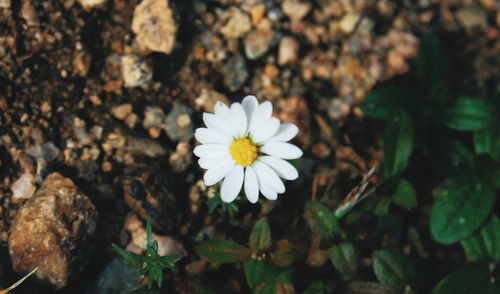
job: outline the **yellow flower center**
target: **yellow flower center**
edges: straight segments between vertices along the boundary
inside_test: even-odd
[[[232,157],[236,162],[236,163],[241,165],[245,167],[253,163],[258,155],[258,149],[255,143],[253,143],[251,139],[247,138],[241,138],[234,140],[229,148],[230,153]]]

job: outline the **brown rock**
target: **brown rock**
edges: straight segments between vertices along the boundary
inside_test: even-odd
[[[295,62],[296,61],[298,57],[299,45],[297,41],[292,37],[283,37],[280,42],[279,48],[278,63],[279,65],[283,65]]]
[[[191,163],[192,161],[192,153],[191,146],[188,142],[184,141],[181,141],[177,146],[175,152],[170,155],[169,160],[170,165],[172,168],[174,172],[184,172]]]
[[[169,54],[172,52],[175,41],[177,26],[174,20],[172,11],[167,4],[169,4],[168,0],[144,0],[135,8],[132,26],[133,32],[137,34],[137,42],[141,45],[153,51],[157,51]]]
[[[250,17],[239,9],[234,7],[232,7],[229,12],[229,19],[225,25],[219,31],[227,38],[238,38],[240,37],[251,29],[251,24]]]
[[[132,104],[128,103],[124,104],[122,104],[111,109],[111,113],[112,113],[114,117],[120,120],[124,120],[128,115],[132,113],[132,108],[133,110]]]
[[[48,280],[56,289],[64,287],[81,271],[86,260],[85,255],[88,251],[88,242],[95,230],[97,218],[97,213],[93,204],[74,184],[69,178],[65,178],[58,173],[53,173],[46,178],[42,186],[36,193],[17,213],[11,226],[8,244],[14,272],[29,272],[36,267],[40,268],[36,274],[39,278]]]
[[[301,2],[293,0],[288,0],[284,2],[283,1],[282,7],[284,14],[288,16],[290,19],[295,20],[300,20],[310,11],[311,7],[311,3],[307,2]]]

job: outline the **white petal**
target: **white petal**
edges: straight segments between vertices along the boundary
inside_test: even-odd
[[[269,186],[275,191],[280,194],[285,192],[285,187],[282,181],[274,171],[267,165],[261,162],[257,161],[253,164],[253,169],[254,167],[255,171],[259,178],[259,182],[262,181]]]
[[[228,142],[227,137],[225,137],[214,131],[207,128],[197,128],[194,135],[197,140],[201,143],[203,144],[212,143],[220,144],[229,145],[229,140]]]
[[[215,184],[224,178],[232,169],[234,165],[235,164],[229,164],[231,165],[226,165],[218,167],[208,169],[206,173],[204,175],[204,179],[205,185],[210,186]]]
[[[256,97],[251,95],[247,95],[242,101],[242,106],[244,109],[246,113],[247,119],[247,126],[249,126],[250,122],[251,119],[253,114],[258,107],[258,101]]]
[[[198,163],[202,169],[208,169],[218,167],[225,165],[231,164],[231,163],[235,164],[234,160],[229,156],[227,155],[223,155],[225,156],[211,157],[203,157],[198,160]]]
[[[248,130],[252,134],[258,126],[262,123],[268,120],[272,115],[272,106],[271,102],[267,101],[258,106],[258,107],[254,112],[251,117],[250,124]]]
[[[288,180],[294,180],[298,178],[298,173],[296,169],[293,165],[286,161],[282,159],[276,157],[270,156],[263,156],[259,158],[259,160],[270,166],[281,178]]]
[[[298,127],[292,123],[283,123],[285,124],[281,124],[279,129],[275,135],[267,140],[269,142],[285,142],[290,140],[296,136],[298,132]]]
[[[229,154],[229,150],[227,146],[219,144],[203,144],[195,147],[193,151],[194,154],[199,157],[217,157]]]
[[[203,120],[205,124],[208,128],[209,129],[223,136],[228,140],[232,139],[231,138],[231,130],[228,125],[223,122],[219,117],[213,114],[207,113],[203,113]]]
[[[260,180],[260,177],[258,177],[259,181],[259,189],[263,196],[270,200],[276,200],[277,198],[277,192],[273,190],[270,186]]]
[[[250,134],[253,140],[257,143],[263,142],[264,141],[270,138],[274,135],[275,135],[278,130],[280,126],[280,122],[279,119],[275,118],[271,118],[266,121],[262,123]]]
[[[244,173],[242,165],[235,165],[225,179],[222,185],[221,190],[221,198],[223,201],[228,203],[233,201],[238,195],[242,187],[244,178]]]
[[[260,151],[269,155],[284,159],[296,159],[302,156],[303,152],[296,146],[288,143],[278,142],[270,142],[272,143],[267,143],[260,148]]]
[[[252,203],[256,203],[258,201],[259,189],[259,185],[258,181],[257,176],[254,170],[251,166],[247,166],[245,170],[245,173],[244,188],[247,199]]]
[[[248,122],[246,113],[244,109],[241,105],[240,103],[233,103],[231,106],[231,117],[234,124],[234,127],[236,130],[235,136],[242,136],[246,133]]]
[[[225,104],[219,101],[217,101],[214,107],[215,112],[215,116],[217,116],[222,123],[230,130],[231,134],[235,133],[234,132],[234,124],[231,117],[231,112],[228,106]]]

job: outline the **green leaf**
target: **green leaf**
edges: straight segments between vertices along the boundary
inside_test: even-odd
[[[271,234],[269,225],[265,219],[260,219],[254,226],[251,233],[250,238],[249,244],[250,248],[253,252],[262,252],[268,249],[271,245]]]
[[[276,245],[276,249],[271,255],[271,256],[273,263],[279,266],[286,267],[291,265],[295,260],[295,256],[294,247],[292,243],[288,240],[287,239],[283,239],[279,241],[278,241]]]
[[[427,161],[431,171],[437,175],[446,178],[458,175],[464,170],[472,170],[474,163],[474,157],[472,152],[461,142],[451,137],[440,137],[442,136],[432,138],[430,143],[429,154]]]
[[[476,183],[474,177],[464,174],[463,176],[457,177],[449,181],[439,194],[435,203],[432,209],[430,221],[432,235],[435,240],[441,243],[450,244],[465,238],[480,226],[489,214],[492,208],[494,201],[494,191],[490,188],[480,183]]]
[[[489,127],[496,122],[496,114],[493,105],[490,104],[483,100],[461,97],[456,100],[455,103],[443,110],[436,118],[439,123],[453,129],[464,131],[478,131]]]
[[[497,216],[493,215],[488,221],[481,229],[479,232],[477,232],[463,240],[462,241],[462,245],[467,253],[471,258],[473,260],[477,261],[481,260],[490,259],[496,261],[500,261],[500,221]]]
[[[395,294],[396,292],[390,287],[389,286],[378,283],[365,281],[353,281],[348,284],[347,287],[350,291],[349,293],[356,294]]]
[[[329,253],[330,259],[336,269],[348,280],[353,278],[356,276],[358,267],[357,258],[353,245],[349,242],[345,242],[337,246],[333,246],[329,249]]]
[[[247,258],[250,254],[250,250],[247,248],[233,241],[229,240],[212,239],[204,241],[198,244],[195,249],[198,254],[202,257],[210,261],[219,262],[234,262],[241,261]]]
[[[322,281],[313,281],[309,286],[303,293],[304,294],[324,294],[324,282]]]
[[[426,95],[434,85],[444,84],[446,81],[448,73],[448,61],[438,36],[432,33],[427,33],[421,38],[418,52],[418,56],[416,64],[417,77],[419,82],[419,86],[423,88]]]
[[[492,159],[500,161],[500,132],[498,128],[488,128],[490,129],[479,130],[474,133],[474,145],[476,154],[486,154],[490,155]]]
[[[401,293],[405,289],[407,285],[413,286],[415,282],[415,272],[412,265],[406,256],[396,251],[390,250],[381,250],[375,254],[373,266],[375,274],[380,282],[385,285],[389,286]]]
[[[275,287],[275,292],[273,293],[284,294],[294,294],[296,293],[292,282],[289,276],[287,275],[283,275],[283,274],[278,277]]]
[[[316,201],[310,201],[306,203],[305,208],[304,216],[310,227],[312,231],[325,237],[331,237],[334,233],[339,231],[339,227],[337,221],[337,219],[332,211],[322,204]]]
[[[409,181],[403,179],[401,180],[400,180],[396,189],[396,191],[393,197],[394,203],[406,208],[411,208],[415,206],[416,206],[417,202],[416,196],[416,192],[413,186]]]
[[[405,89],[398,87],[393,86],[389,86],[376,90],[372,91],[363,101],[360,106],[364,114],[375,118],[386,119],[390,118],[393,113],[399,110],[406,108],[408,103],[411,98],[411,94]]]
[[[473,293],[482,294],[493,294],[491,286],[489,282],[489,273],[487,265],[479,264],[471,264],[473,265],[468,265],[458,270],[441,280],[437,286],[433,289],[432,294],[469,294]]]
[[[251,258],[245,263],[244,268],[245,275],[248,285],[249,283],[250,287],[254,287],[260,283],[262,282],[265,277],[266,273],[266,264],[262,261],[252,258]]]
[[[413,144],[413,125],[411,119],[405,111],[400,111],[393,114],[387,121],[384,133],[384,144],[383,148],[384,152],[383,169],[384,177],[388,178],[391,176],[401,174],[406,169],[412,152]]]
[[[132,265],[138,269],[141,269],[142,267],[143,262],[142,261],[143,257],[140,255],[130,252],[128,252],[124,250],[115,244],[113,244],[115,243],[111,244],[113,249],[123,258],[127,261]]]

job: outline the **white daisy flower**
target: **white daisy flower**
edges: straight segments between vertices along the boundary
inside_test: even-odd
[[[195,132],[195,138],[202,144],[194,148],[194,154],[200,158],[198,162],[201,167],[207,170],[204,176],[204,181],[207,186],[213,185],[224,179],[220,191],[221,197],[224,202],[231,202],[237,197],[243,185],[247,199],[254,204],[258,201],[259,191],[268,199],[276,201],[277,195],[285,192],[285,186],[280,178],[287,180],[293,180],[298,178],[298,171],[287,160],[296,159],[302,156],[302,151],[296,146],[285,142],[295,137],[298,132],[298,127],[291,123],[280,124],[279,119],[272,117],[272,105],[269,101],[259,104],[255,96],[246,96],[241,103],[233,103],[230,107],[218,101],[215,106],[215,114],[203,113],[203,120],[207,128],[198,128]]]

